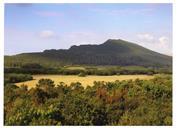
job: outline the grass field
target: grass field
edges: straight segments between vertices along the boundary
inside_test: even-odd
[[[141,66],[81,66],[77,65],[79,66],[67,66],[63,67],[66,69],[75,70],[85,70],[87,68],[96,69],[101,70],[114,69],[118,70],[116,69],[121,69],[125,70],[123,69],[128,70],[145,70],[149,69]]]
[[[111,76],[91,76],[81,77],[74,75],[34,75],[33,78],[34,80],[18,83],[15,84],[18,86],[19,86],[23,84],[24,84],[28,86],[28,88],[35,87],[35,86],[41,78],[47,78],[52,80],[56,83],[54,84],[58,84],[59,82],[63,82],[67,84],[68,85],[70,85],[70,83],[75,82],[80,82],[84,87],[85,85],[85,87],[89,85],[92,86],[94,81],[103,81],[110,82],[118,80],[126,80],[139,78],[140,79],[149,79],[153,78],[153,76],[143,75],[121,75],[117,76],[119,75]]]
[[[85,67],[79,66],[67,66],[63,68],[66,68],[64,69],[77,70],[85,70]]]

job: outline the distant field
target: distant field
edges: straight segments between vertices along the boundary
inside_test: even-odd
[[[65,67],[65,69],[76,70],[85,70],[85,68],[80,66],[68,66],[70,67]]]
[[[110,82],[118,80],[122,80],[137,79],[137,78],[142,79],[150,79],[154,77],[155,76],[141,75],[121,75],[117,76],[119,75],[109,76],[91,76],[81,77],[74,75],[34,75],[33,78],[34,80],[18,83],[15,85],[19,86],[23,84],[27,85],[29,88],[34,87],[35,87],[35,86],[41,78],[47,78],[53,80],[57,85],[60,82],[64,82],[65,84],[70,85],[70,83],[75,82],[80,82],[84,87],[85,85],[85,87],[89,85],[92,86],[94,81],[103,81]]]
[[[82,66],[76,65],[78,66],[66,66],[63,68],[73,70],[78,70],[93,69],[103,70],[110,69],[117,69],[115,70],[119,69],[134,70],[145,70],[149,69],[141,66]]]

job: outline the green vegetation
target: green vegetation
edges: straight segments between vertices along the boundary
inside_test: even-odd
[[[89,86],[85,88],[78,82],[73,83],[69,85],[69,86],[62,82],[55,86],[54,81],[47,79],[40,79],[35,88],[28,89],[25,85],[18,87],[14,85],[4,86],[4,124],[7,125],[172,125],[172,80],[171,75],[157,75],[154,79],[148,80],[144,80],[136,79],[135,81],[129,80],[110,82],[94,82],[94,86],[91,87]]]
[[[23,53],[18,55],[10,56],[5,56],[5,67],[19,67],[27,63],[36,63],[49,67],[58,67],[68,65],[107,65],[128,66],[133,65],[138,66],[159,67],[168,67],[172,66],[172,57],[160,54],[140,46],[126,41],[120,40],[108,40],[104,43],[99,45],[88,45],[72,46],[70,49],[66,50],[45,50],[44,52],[32,53]]]
[[[53,68],[45,67],[37,63],[27,63],[25,64],[24,64],[19,67],[10,67],[6,68],[5,66],[4,71],[4,73],[15,73],[30,74],[55,74],[59,73],[59,69],[57,68]]]
[[[32,53],[26,53],[10,56],[5,56],[4,81],[4,124],[7,125],[86,125],[172,125],[172,57],[160,54],[135,44],[120,40],[109,40],[104,43],[99,45],[87,45],[73,46],[67,50],[46,50],[42,52]],[[124,76],[131,80],[120,79],[120,75],[132,75],[130,76]],[[28,85],[15,86],[19,82],[23,82]],[[54,73],[54,82],[48,75],[50,75]],[[37,81],[32,79],[34,78],[30,75],[37,75]],[[48,74],[47,78],[40,78],[40,76]],[[134,74],[136,78],[141,74],[141,79],[134,79]],[[31,87],[24,81],[30,82],[32,83]],[[142,79],[142,77],[150,77],[150,79]],[[103,80],[98,80],[100,76]],[[93,83],[93,79],[97,80]],[[91,87],[90,81],[93,85]]]
[[[43,66],[37,63],[26,63],[19,67],[5,67],[4,72],[7,73],[15,73],[34,74],[52,74],[71,75],[77,75],[81,74],[90,75],[100,75],[104,76],[115,75],[123,75],[145,74],[149,75],[163,73],[167,74],[171,74],[172,72],[172,68],[170,67],[163,67],[159,68],[138,66],[80,66],[74,67],[76,66],[58,67],[52,68]]]
[[[15,83],[22,82],[26,81],[33,80],[33,77],[31,75],[25,74],[21,74],[11,73],[7,73],[9,74],[5,74],[4,79],[4,84],[6,85],[10,83]]]
[[[81,72],[77,75],[80,77],[85,77],[86,76],[85,72]]]

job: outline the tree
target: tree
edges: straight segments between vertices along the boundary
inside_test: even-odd
[[[37,82],[39,83],[35,86],[38,88],[40,88],[46,91],[50,89],[50,88],[54,88],[55,86],[54,81],[53,81],[50,79],[41,79]]]

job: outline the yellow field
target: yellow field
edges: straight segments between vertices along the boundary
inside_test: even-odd
[[[150,79],[154,77],[155,76],[141,75],[122,75],[106,76],[91,76],[81,77],[74,75],[34,75],[33,78],[34,80],[18,83],[15,85],[19,86],[23,84],[27,85],[29,87],[27,88],[35,87],[38,82],[39,79],[43,78],[47,78],[53,80],[57,85],[60,82],[64,82],[65,84],[70,85],[71,82],[78,82],[82,83],[83,86],[88,86],[88,85],[92,86],[94,81],[103,81],[110,82],[118,80],[122,80],[135,79],[137,78],[142,79]]]

